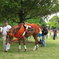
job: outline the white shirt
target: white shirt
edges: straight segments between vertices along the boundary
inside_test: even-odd
[[[7,35],[7,30],[8,32],[11,27],[10,25],[6,25],[8,26],[4,26],[3,29],[3,34],[4,36]]]

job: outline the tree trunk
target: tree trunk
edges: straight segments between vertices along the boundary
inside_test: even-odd
[[[25,19],[24,14],[22,10],[20,10],[19,13],[20,22],[25,21]]]

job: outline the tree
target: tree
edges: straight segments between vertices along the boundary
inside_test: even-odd
[[[37,17],[41,17],[52,13],[58,12],[59,10],[58,6],[59,6],[58,0],[47,0],[49,1],[45,0],[0,0],[0,21],[2,21],[6,20],[6,19],[10,21],[11,20],[13,22],[17,22],[18,23],[22,21],[29,20],[27,19],[32,19]]]
[[[48,22],[49,26],[58,28],[59,30],[59,25],[58,27],[59,23],[59,17],[58,16],[54,16],[49,20],[49,24]]]
[[[43,18],[38,18],[34,19],[29,19],[24,22],[26,22],[38,24],[40,26],[44,25],[43,24],[47,25]]]

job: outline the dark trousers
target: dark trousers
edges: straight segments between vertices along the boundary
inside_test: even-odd
[[[53,40],[55,40],[57,35],[55,33],[53,36]]]

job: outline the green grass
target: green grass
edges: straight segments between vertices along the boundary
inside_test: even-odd
[[[29,43],[25,44],[27,45],[27,52],[24,52],[23,44],[21,42],[22,48],[20,52],[18,52],[18,43],[16,43],[12,45],[10,50],[7,52],[3,52],[3,44],[2,46],[3,42],[2,44],[2,39],[0,39],[0,59],[59,59],[59,38],[58,38],[55,40],[52,39],[52,37],[48,37],[50,38],[46,39],[47,45],[46,47],[41,47],[39,44],[39,49],[35,51],[33,51],[34,43]],[[33,37],[31,40],[32,41],[34,41]],[[30,39],[30,38],[29,37],[29,39]]]

